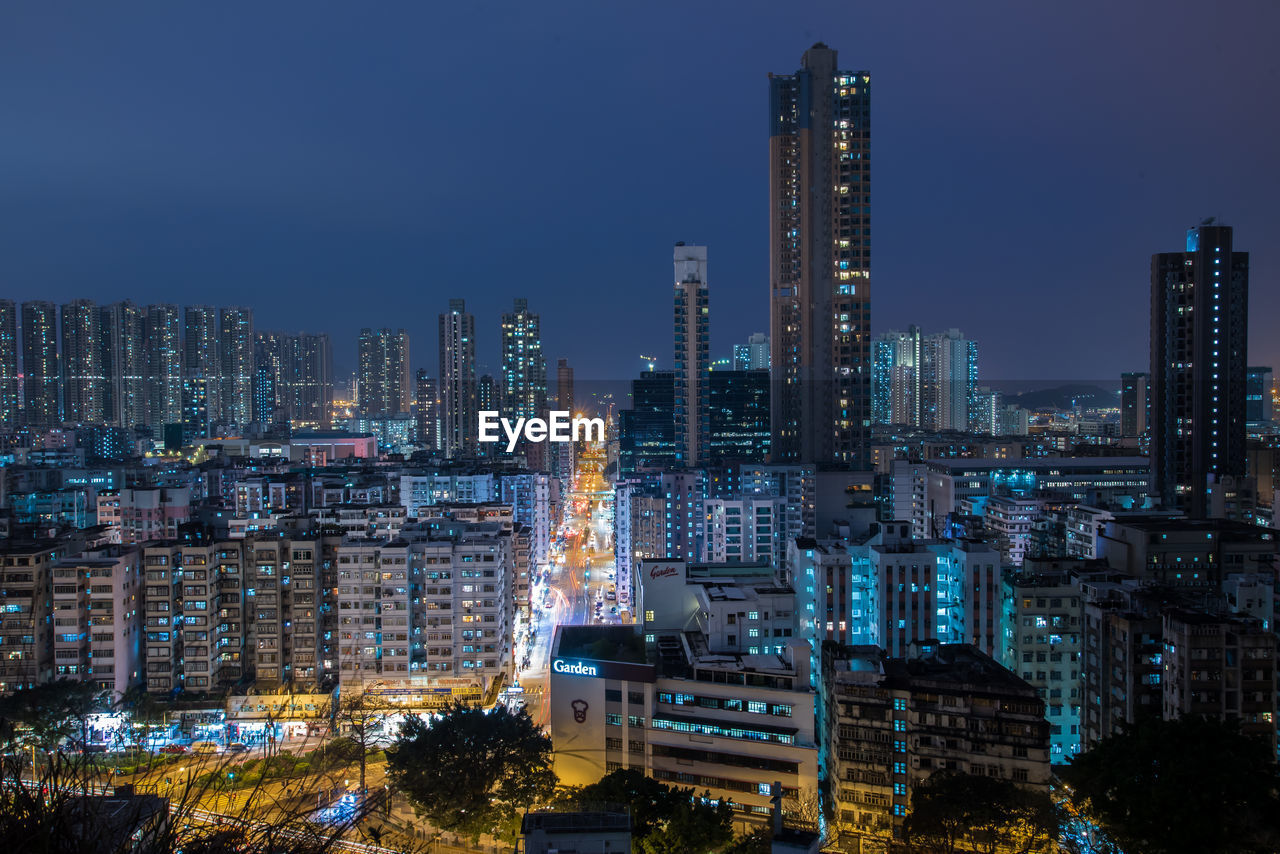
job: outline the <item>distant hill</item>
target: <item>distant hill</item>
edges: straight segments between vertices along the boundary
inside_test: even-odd
[[[1054,408],[1055,409],[1069,409],[1077,405],[1087,408],[1117,406],[1119,401],[1116,392],[1095,384],[1083,383],[1069,383],[1050,388],[1035,390],[1005,397],[1005,402],[1031,410]]]

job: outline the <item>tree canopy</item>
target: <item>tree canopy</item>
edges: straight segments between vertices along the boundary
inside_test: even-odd
[[[96,710],[106,706],[105,694],[89,683],[62,679],[33,687],[20,689],[5,697],[0,697],[0,719],[6,741],[15,738],[17,726],[24,727],[29,731],[31,741],[43,749],[51,749],[67,738],[78,734],[83,738],[88,716]]]
[[[639,769],[619,769],[608,774],[595,783],[573,792],[573,798],[583,803],[601,803],[627,805],[630,809],[634,850],[642,854],[674,854],[678,852],[697,852],[718,851],[732,840],[732,808],[725,802],[712,803],[708,795],[698,796],[693,788],[672,787],[646,776]]]
[[[1072,805],[1127,854],[1215,854],[1219,852],[1273,852],[1280,849],[1280,779],[1267,742],[1244,735],[1236,723],[1188,715],[1171,721],[1152,719],[1137,724],[1121,734],[1109,736],[1062,770]]]
[[[412,801],[417,809],[441,830],[466,834],[475,838],[486,833],[509,838],[514,833],[519,815],[533,805],[550,800],[558,780],[551,766],[552,745],[549,737],[537,727],[524,709],[514,714],[501,704],[489,712],[457,702],[436,715],[408,717],[400,728],[400,740],[387,750],[387,772],[392,784]]]
[[[934,774],[912,790],[911,810],[905,823],[906,837],[915,850],[949,854],[959,851],[997,852],[1004,851],[1034,854],[1056,850],[1056,838],[1062,822],[1059,810],[1046,791],[1033,790],[999,778],[945,772]]]

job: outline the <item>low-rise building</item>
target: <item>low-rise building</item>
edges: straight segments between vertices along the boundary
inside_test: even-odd
[[[859,843],[862,851],[885,850],[886,841],[900,838],[910,805],[912,787],[940,770],[995,777],[1046,790],[1050,779],[1049,730],[1036,689],[971,645],[921,645],[910,658],[888,658],[876,647],[847,648],[824,659],[825,718],[827,746],[826,769],[835,803],[837,833]]]

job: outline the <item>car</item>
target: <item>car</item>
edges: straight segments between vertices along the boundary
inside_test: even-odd
[[[238,742],[233,742],[228,745],[228,753],[243,753],[248,751],[248,747],[244,743]]]
[[[193,742],[192,749],[192,753],[199,755],[208,755],[220,753],[222,749],[220,745],[215,741],[207,740]]]
[[[184,754],[188,751],[185,746],[177,744],[167,744],[160,748],[159,753],[179,755]]]

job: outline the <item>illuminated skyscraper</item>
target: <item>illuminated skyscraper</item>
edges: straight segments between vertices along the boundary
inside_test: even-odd
[[[546,408],[547,390],[547,374],[540,333],[540,315],[528,312],[527,299],[517,298],[514,302],[513,311],[502,315],[501,334],[502,378],[501,391],[505,417],[539,417]]]
[[[16,427],[20,423],[18,384],[18,364],[17,313],[15,304],[12,300],[0,299],[0,431],[8,431]]]
[[[688,246],[681,242],[676,244],[673,252],[674,272],[674,357],[675,393],[674,410],[678,465],[696,467],[706,461],[708,454],[709,416],[707,404],[709,360],[709,293],[707,275],[707,248],[703,246]]]
[[[873,417],[876,423],[918,427],[921,423],[922,336],[919,327],[909,326],[906,332],[891,331],[878,336],[873,343]]]
[[[221,421],[242,426],[254,420],[253,405],[254,343],[252,310],[244,307],[227,307],[219,310],[219,329],[222,388],[221,393]]]
[[[1151,455],[1154,489],[1166,507],[1182,509],[1194,518],[1205,518],[1209,512],[1209,486],[1227,477],[1244,477],[1248,470],[1246,458],[1248,253],[1233,251],[1231,226],[1215,225],[1211,219],[1188,231],[1185,252],[1153,254],[1151,265]]]
[[[105,381],[102,360],[101,319],[96,304],[88,300],[75,300],[62,306],[62,358],[64,403],[63,412],[65,421],[80,423],[104,423]]]
[[[182,326],[178,307],[171,304],[155,304],[147,306],[145,323],[148,397],[148,423],[155,428],[158,436],[161,425],[182,423],[183,367]]]
[[[775,462],[841,463],[860,469],[868,468],[871,413],[870,315],[871,307],[870,75],[866,71],[837,71],[837,53],[819,42],[806,52],[797,74],[770,77],[770,273],[772,368],[772,457]]]
[[[764,333],[753,333],[745,344],[734,345],[733,369],[741,371],[748,370],[768,370],[771,362],[770,343],[769,336]]]
[[[182,422],[198,432],[190,432],[189,436],[204,436],[211,422],[217,421],[221,412],[222,371],[220,323],[218,310],[212,306],[194,305],[184,307],[183,412]]]
[[[387,328],[376,330],[366,328],[361,330],[359,341],[358,406],[362,415],[369,418],[391,417],[411,412],[412,389],[410,383],[409,334],[403,329],[394,330]]]
[[[418,441],[427,451],[435,451],[439,449],[439,411],[437,387],[436,382],[426,370],[418,370],[416,374],[416,408]]]
[[[464,299],[451,299],[449,303],[449,310],[439,316],[439,345],[440,351],[439,392],[442,426],[441,449],[449,457],[467,456],[475,453],[478,433],[478,413],[475,362],[474,316],[466,312]]]
[[[101,359],[105,380],[104,412],[106,422],[127,428],[150,423],[149,396],[156,390],[148,383],[148,361],[146,327],[147,311],[128,300],[102,307],[100,311],[102,355]]]

